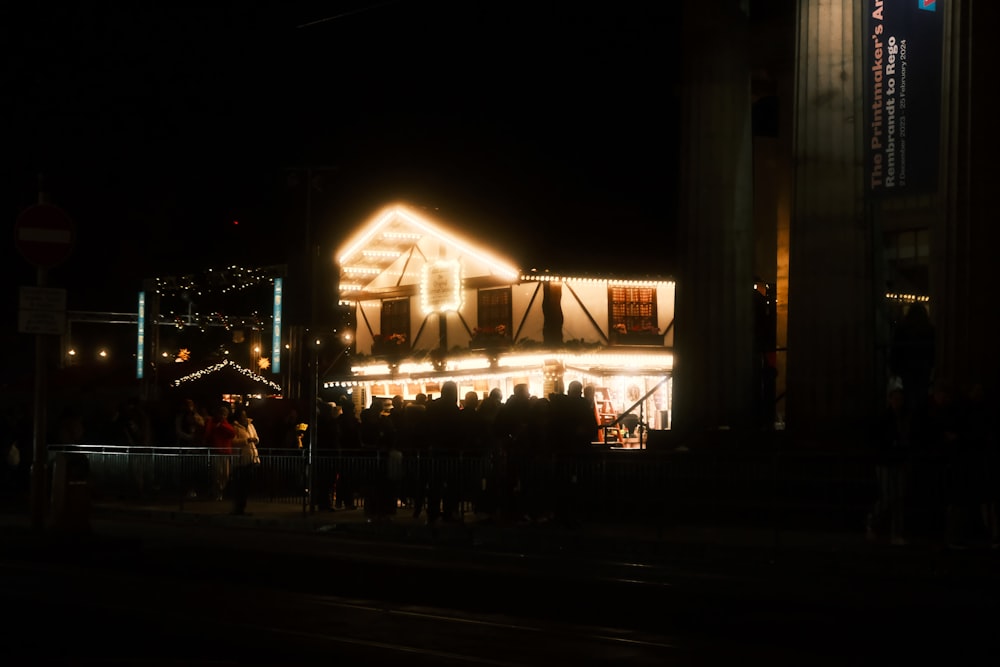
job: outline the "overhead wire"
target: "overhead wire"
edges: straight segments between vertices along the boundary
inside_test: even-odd
[[[384,6],[397,3],[400,0],[387,0],[383,2],[358,8],[331,16],[307,22],[296,26],[298,28],[305,28],[324,23],[340,19],[374,10]]]

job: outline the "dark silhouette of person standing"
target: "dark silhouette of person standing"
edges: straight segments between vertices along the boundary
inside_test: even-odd
[[[970,502],[971,496],[967,475],[968,458],[962,437],[961,410],[950,379],[940,378],[934,381],[934,388],[918,430],[914,433],[935,463],[934,485],[935,515],[930,520],[944,529],[944,541],[950,546],[960,546],[963,539],[961,521],[963,510]]]
[[[353,401],[349,400],[340,401],[341,413],[337,418],[337,445],[338,449],[337,464],[337,471],[335,475],[336,493],[335,508],[355,510],[357,489],[356,470],[348,469],[347,464],[359,455],[362,446],[361,431],[361,424],[356,412],[356,408]]]
[[[433,523],[440,517],[446,521],[457,520],[459,507],[458,490],[460,483],[457,473],[457,463],[460,452],[461,436],[460,410],[457,384],[453,381],[446,381],[441,386],[440,396],[429,403],[426,409],[426,413],[429,430],[434,434],[433,447],[434,462],[428,482],[427,501],[427,513],[428,523]]]
[[[1000,523],[997,516],[998,484],[997,470],[999,441],[997,415],[1000,414],[993,398],[988,395],[984,383],[974,380],[964,390],[960,404],[959,437],[968,458],[969,474],[973,507],[966,508],[973,516],[978,515],[978,523],[983,531],[983,537],[993,549],[1000,547]]]
[[[413,401],[404,407],[405,429],[403,438],[405,455],[416,461],[412,468],[413,472],[409,479],[404,482],[404,493],[412,499],[413,518],[418,518],[426,501],[427,486],[430,473],[430,446],[431,436],[428,425],[426,410],[428,402],[427,395],[421,392],[416,395]]]
[[[194,447],[202,444],[204,436],[205,420],[196,408],[195,400],[186,397],[182,402],[174,420],[174,431],[177,447]]]
[[[921,415],[928,404],[935,362],[935,332],[926,307],[920,302],[911,304],[894,332],[890,350],[890,372],[901,379],[904,396],[904,401],[908,407]]]
[[[390,402],[380,397],[373,397],[370,405],[361,411],[360,416],[362,451],[358,455],[365,459],[363,482],[364,507],[367,516],[374,519],[382,519],[388,514],[387,501],[387,475],[385,458],[394,440],[394,425],[388,414]]]
[[[481,481],[481,489],[478,495],[476,512],[487,515],[491,521],[497,511],[499,500],[499,490],[503,479],[502,462],[502,447],[503,441],[498,434],[496,428],[496,420],[503,403],[503,396],[499,387],[494,387],[480,403],[477,408],[477,413],[480,417],[483,431],[484,476]]]
[[[315,493],[313,497],[312,510],[330,511],[334,509],[333,500],[336,489],[335,455],[338,444],[338,434],[337,423],[341,410],[340,406],[328,403],[322,403],[319,407],[319,412],[317,420],[316,449],[317,456],[314,462],[314,475]]]
[[[217,500],[222,500],[230,481],[232,447],[235,436],[235,429],[229,420],[230,412],[229,406],[224,404],[217,407],[212,417],[206,424],[205,444],[211,448],[213,475],[213,497]]]
[[[523,495],[522,486],[525,482],[531,448],[531,422],[532,413],[530,392],[527,384],[519,383],[500,408],[494,424],[495,430],[502,443],[501,448],[502,464],[502,482],[500,486],[499,511],[502,517],[516,521],[523,519],[526,511]]]
[[[894,386],[887,394],[887,407],[877,425],[876,436],[876,476],[878,496],[867,521],[867,538],[874,541],[886,529],[892,544],[905,544],[904,524],[911,446],[911,421],[903,390]]]

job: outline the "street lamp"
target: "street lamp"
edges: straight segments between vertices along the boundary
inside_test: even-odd
[[[304,503],[303,512],[311,511],[314,506],[314,478],[316,442],[319,436],[318,429],[318,413],[320,397],[319,389],[320,373],[320,354],[325,342],[323,336],[317,335],[312,337],[310,345],[312,371],[310,375],[312,382],[309,394],[309,430],[308,446],[305,453],[306,459],[306,492],[304,496]],[[348,351],[353,340],[353,329],[347,328],[339,331],[334,330],[337,339],[344,347],[326,369],[324,373],[329,371]]]
[[[315,336],[311,342],[312,385],[309,394],[310,403],[309,412],[308,446],[306,453],[306,492],[304,496],[304,502],[303,513],[311,512],[314,505],[313,499],[314,495],[314,459],[316,446],[318,417],[319,353],[323,342],[321,337]]]

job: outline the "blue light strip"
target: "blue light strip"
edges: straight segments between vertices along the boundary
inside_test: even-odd
[[[281,343],[281,321],[282,299],[282,284],[283,282],[281,278],[275,278],[274,283],[274,296],[273,317],[272,340],[271,368],[273,373],[280,373]]]
[[[144,340],[145,318],[145,292],[140,290],[138,302],[138,311],[137,352],[136,357],[137,361],[136,372],[137,379],[143,379],[144,355]]]

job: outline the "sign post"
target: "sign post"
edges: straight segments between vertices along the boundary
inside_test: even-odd
[[[58,288],[30,287],[20,286],[19,303],[18,333],[58,335],[66,334],[66,290]]]
[[[66,260],[72,252],[75,239],[75,225],[71,217],[61,208],[44,203],[44,195],[39,192],[39,203],[26,208],[17,218],[15,224],[15,246],[25,259],[37,268],[37,289],[22,291],[21,309],[37,313],[22,321],[19,312],[19,327],[35,330],[35,370],[33,436],[33,460],[31,472],[31,524],[37,530],[43,529],[47,508],[47,456],[45,403],[47,371],[45,363],[45,351],[46,337],[59,329],[59,316],[38,318],[37,312],[57,313],[61,308],[51,306],[61,300],[64,309],[64,295],[45,289],[47,269]],[[46,308],[23,308],[40,303],[47,304]]]
[[[39,203],[25,209],[17,218],[15,226],[15,243],[18,250],[30,264],[40,268],[49,268],[66,260],[72,252],[75,239],[75,226],[71,217],[62,209],[51,204]]]

